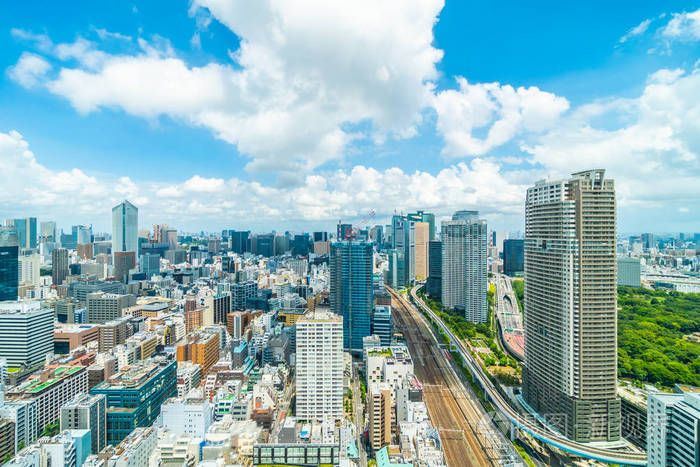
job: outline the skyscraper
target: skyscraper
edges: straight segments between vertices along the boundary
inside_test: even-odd
[[[52,281],[54,285],[61,285],[69,274],[69,261],[68,250],[64,248],[59,248],[52,251]]]
[[[16,219],[11,221],[17,232],[19,247],[22,248],[36,248],[37,244],[37,219],[33,217],[28,218]]]
[[[465,317],[470,321],[476,323],[485,323],[488,317],[487,298],[487,254],[486,250],[487,238],[487,228],[486,221],[478,218],[478,211],[459,211],[452,217],[460,219],[442,222],[442,302],[445,307],[464,312]],[[471,213],[468,215],[459,214],[465,212]]]
[[[392,248],[403,253],[403,258],[399,255],[399,261],[403,261],[403,264],[399,264],[397,270],[403,270],[403,277],[398,279],[401,285],[408,285],[415,279],[416,261],[416,222],[401,215],[394,215],[392,218],[392,239],[391,244]]]
[[[112,252],[134,252],[136,255],[138,248],[138,208],[125,199],[123,202],[112,208]]]
[[[373,306],[373,248],[370,242],[345,241],[332,243],[330,253],[330,297],[331,311],[343,317],[343,345],[346,350],[357,352],[362,351],[362,338],[370,335],[371,317]]]
[[[416,222],[423,222],[429,224],[428,241],[436,240],[435,215],[431,213],[426,213],[420,210],[415,213],[410,213],[406,216],[408,220],[412,220]]]
[[[343,413],[343,356],[342,343],[344,339],[345,329],[343,318],[330,312],[317,311],[307,313],[296,322],[296,349],[297,355],[296,378],[296,416],[302,420],[322,421],[326,418],[333,420],[341,420]]]
[[[40,224],[40,230],[39,237],[42,242],[57,242],[56,231],[56,223],[52,221],[42,221]]]
[[[520,239],[505,239],[503,242],[503,262],[504,274],[511,276],[513,276],[517,273],[522,273],[524,270],[524,240]]]
[[[425,279],[428,275],[428,243],[430,239],[429,234],[429,224],[425,222],[415,222],[415,277],[418,279]]]
[[[617,440],[620,436],[620,401],[617,395],[617,328],[616,231],[616,207],[614,181],[604,178],[605,170],[591,170],[573,174],[570,179],[540,181],[527,190],[526,205],[525,268],[525,363],[523,373],[523,394],[528,404],[542,415],[557,414],[550,422],[567,436],[579,442]]]
[[[428,247],[429,251],[429,256],[428,260],[429,264],[428,271],[428,277],[426,283],[426,292],[429,297],[434,298],[441,299],[442,285],[442,241],[434,241],[430,240]]]
[[[19,243],[15,227],[0,227],[0,301],[11,300],[16,300],[18,296],[18,280],[19,276],[18,269],[18,263]]]

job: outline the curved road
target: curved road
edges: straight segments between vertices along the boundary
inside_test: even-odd
[[[593,447],[583,444],[574,442],[563,436],[549,432],[521,416],[500,393],[487,376],[481,367],[474,360],[471,354],[462,342],[442,320],[417,296],[416,292],[423,284],[411,288],[411,300],[416,304],[438,324],[461,354],[471,373],[485,390],[494,405],[509,421],[522,430],[539,440],[550,445],[575,455],[603,462],[635,466],[645,466],[647,462],[646,453],[622,452]]]

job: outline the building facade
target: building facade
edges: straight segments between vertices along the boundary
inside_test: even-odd
[[[455,220],[442,222],[442,284],[441,292],[443,305],[448,308],[462,312],[469,321],[476,323],[486,323],[488,314],[487,301],[487,226],[485,220],[478,219],[478,212],[472,211],[458,211],[453,218],[459,217]],[[459,214],[465,212],[477,214],[468,216]]]
[[[362,351],[362,338],[370,335],[371,325],[371,315],[373,307],[373,247],[371,243],[350,241],[346,241],[331,244],[330,265],[330,303],[332,312],[343,317],[344,332],[343,337],[343,345],[345,349],[354,352]]]
[[[123,202],[112,208],[112,252],[131,252],[138,253],[138,208],[125,199]]]
[[[429,252],[429,256],[428,260],[429,264],[428,271],[428,277],[426,281],[426,294],[431,298],[441,299],[442,291],[442,242],[436,240],[434,241],[430,241],[428,246]]]
[[[675,394],[663,393],[652,393],[648,395],[647,412],[647,466],[652,467],[679,466],[694,467],[700,465],[700,394],[696,387],[692,390],[679,392]]]
[[[135,428],[151,426],[160,414],[161,404],[167,399],[177,394],[177,362],[160,359],[143,360],[128,366],[114,376],[91,389],[91,394],[104,394],[107,399],[107,443],[115,446],[127,437]]]
[[[52,281],[54,285],[62,285],[69,272],[69,259],[68,250],[64,248],[58,248],[52,251]]]
[[[0,302],[0,358],[5,358],[9,367],[14,368],[19,368],[23,366],[30,368],[45,361],[47,355],[53,351],[53,311],[49,308],[42,308],[39,302]]]
[[[543,416],[558,414],[551,421],[563,434],[576,441],[614,441],[620,438],[620,401],[617,395],[617,293],[616,266],[616,207],[614,181],[604,178],[604,169],[573,174],[571,179],[539,182],[527,191],[526,208],[524,325],[525,329],[525,361],[523,373],[523,395],[528,404]]]
[[[102,394],[91,395],[82,393],[75,396],[75,397],[61,406],[60,413],[60,427],[61,431],[69,429],[86,429],[91,431],[91,454],[98,454],[107,445],[106,404],[106,397]]]
[[[308,312],[308,314],[296,322],[296,415],[299,419],[321,421],[325,418],[340,420],[343,415],[343,320],[339,315],[324,311]]]
[[[617,274],[618,284],[620,286],[636,287],[637,288],[641,287],[641,262],[639,258],[623,257],[619,257],[617,260],[617,266],[618,270]]]
[[[0,301],[13,300],[17,300],[18,296],[18,267],[19,245],[16,229],[13,227],[0,227]]]
[[[513,276],[524,271],[524,240],[520,239],[505,239],[503,242],[503,270],[505,275]]]

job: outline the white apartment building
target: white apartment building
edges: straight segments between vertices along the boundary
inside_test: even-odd
[[[162,425],[175,433],[192,435],[196,437],[203,438],[213,421],[213,407],[207,398],[194,398],[186,397],[184,398],[172,398],[166,401],[161,407]]]
[[[326,418],[337,420],[341,419],[343,414],[343,318],[327,311],[308,312],[296,322],[296,342],[297,346],[296,361],[296,416],[301,420],[313,420],[322,421]]]

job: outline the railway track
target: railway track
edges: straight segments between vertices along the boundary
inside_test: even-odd
[[[414,362],[416,375],[424,385],[423,393],[432,423],[438,430],[448,466],[480,466],[497,465],[486,447],[488,443],[479,428],[482,420],[488,420],[475,399],[475,397],[458,378],[442,350],[434,341],[431,332],[420,318],[415,317],[412,307],[407,306],[399,295],[393,289],[388,289],[392,296],[392,305],[397,327],[402,330]]]

